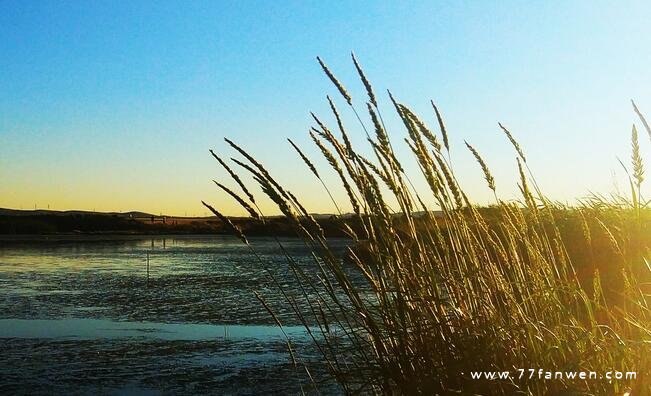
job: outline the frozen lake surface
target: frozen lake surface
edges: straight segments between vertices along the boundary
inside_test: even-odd
[[[70,242],[0,242],[0,394],[89,394],[210,394],[295,393],[306,392],[337,393],[337,387],[327,380],[318,354],[314,351],[304,328],[298,326],[265,269],[269,270],[287,291],[297,289],[285,258],[276,240],[269,238],[252,238],[259,259],[236,239],[228,237],[164,237],[159,236]],[[285,337],[253,294],[257,291],[263,295],[285,325],[285,332],[317,381],[317,389],[311,384],[302,365],[294,367],[287,350]],[[286,252],[308,273],[316,273],[314,260],[301,240],[288,238],[279,240]],[[343,252],[347,241],[334,240],[335,251]],[[149,278],[147,274],[147,255],[149,259]]]

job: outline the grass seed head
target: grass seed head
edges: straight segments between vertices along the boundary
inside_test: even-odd
[[[334,75],[327,66],[321,59],[321,58],[317,56],[317,60],[325,73],[331,81],[336,87],[342,96],[344,97],[348,104],[352,106],[352,100],[350,96],[345,88]]]
[[[488,167],[483,159],[474,147],[469,144],[470,143],[463,141],[467,147],[471,152],[480,166],[484,174],[484,176],[489,188],[494,192],[496,191],[495,181]]]
[[[640,152],[640,148],[638,138],[638,132],[634,124],[632,130],[631,144],[632,146],[632,156],[633,176],[636,182],[638,189],[644,180],[644,174],[643,163],[642,158]]]
[[[366,77],[359,63],[354,54],[351,51],[351,56],[354,63],[356,69],[360,77],[360,78],[364,85],[370,102],[377,108],[377,102],[372,87],[370,83]]]

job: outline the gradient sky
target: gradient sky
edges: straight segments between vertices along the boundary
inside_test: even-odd
[[[0,1],[0,207],[119,211],[138,210],[179,215],[204,215],[199,200],[208,200],[229,214],[243,213],[210,182],[215,178],[230,181],[208,153],[208,147],[232,156],[221,138],[230,137],[246,147],[315,212],[333,212],[332,205],[323,198],[324,193],[284,140],[290,136],[310,154],[317,155],[307,138],[311,110],[331,121],[324,95],[332,95],[344,111],[344,103],[316,64],[315,55],[321,55],[351,92],[359,108],[363,110],[365,95],[348,55],[354,49],[380,96],[392,137],[399,143],[404,135],[383,93],[387,88],[434,126],[429,100],[434,98],[443,112],[451,136],[453,161],[471,198],[488,203],[490,195],[478,167],[463,146],[464,138],[476,146],[494,172],[501,197],[516,197],[515,153],[497,127],[498,120],[508,126],[520,141],[541,187],[553,198],[571,202],[592,192],[609,192],[625,186],[617,156],[628,162],[631,124],[637,121],[628,101],[632,98],[651,116],[651,2],[423,2],[155,1]],[[345,197],[323,161],[316,161],[338,197]],[[346,110],[346,120],[359,145],[364,143],[361,130]],[[645,158],[651,158],[648,138],[642,130],[640,136]],[[402,147],[398,150],[406,159],[409,153]]]

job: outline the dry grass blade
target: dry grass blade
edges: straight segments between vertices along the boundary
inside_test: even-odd
[[[455,200],[458,209],[463,207],[464,201],[462,192],[457,182],[448,166],[444,161],[440,154],[434,156],[439,166],[440,171],[443,175],[447,186]]]
[[[650,140],[651,138],[651,127],[650,127],[642,113],[641,113],[633,100],[631,100],[632,105],[635,112],[637,114],[645,128],[648,133]]]
[[[256,203],[253,195],[249,191],[244,184],[240,178],[220,157],[215,154],[213,150],[209,150],[211,154],[229,174],[234,181],[239,185],[242,190],[247,196],[250,201],[254,204]]]
[[[529,188],[526,176],[520,158],[516,158],[519,173],[520,177],[520,185],[521,191],[526,202],[528,207],[533,209],[536,208],[535,201],[531,192]]]
[[[633,170],[633,176],[636,181],[637,187],[638,185],[638,189],[644,180],[644,174],[643,163],[642,158],[640,152],[640,148],[638,138],[638,132],[634,124],[632,127],[632,135],[631,139],[632,151],[632,157],[631,155]]]
[[[370,103],[367,103],[367,108],[376,132],[376,136],[379,143],[382,148],[386,151],[390,151],[389,139],[374,110],[374,109]]]
[[[283,188],[276,181],[269,173],[263,165],[256,160],[243,149],[233,142],[227,138],[223,139],[232,147],[241,154],[252,164],[258,169],[260,175],[269,183],[274,187],[283,199],[290,200],[287,194]],[[240,165],[242,164],[238,162]]]
[[[317,56],[317,60],[325,73],[331,81],[336,87],[342,96],[344,97],[348,104],[352,106],[352,100],[350,96],[345,88],[338,80],[326,65],[321,59],[321,58]]]
[[[441,152],[441,145],[438,140],[435,134],[431,132],[424,122],[414,113],[408,109],[404,108],[405,112],[409,115],[410,118],[416,125],[421,134],[427,139],[437,152]],[[447,135],[444,131],[444,136],[447,141]],[[446,149],[447,151],[447,144]]]
[[[353,156],[353,149],[347,134],[343,125],[343,123],[335,105],[330,96],[326,96],[331,109],[336,119],[337,124],[343,139],[346,150],[346,154],[351,160]]]
[[[489,187],[495,194],[496,188],[494,179],[488,167],[483,159],[473,146],[472,146],[467,142],[463,141],[467,147],[471,152],[479,164],[484,174],[485,179]]]
[[[239,228],[232,223],[230,219],[229,219],[218,211],[213,207],[203,201],[201,201],[203,205],[207,208],[225,224],[229,227],[232,232],[244,243],[248,245],[248,241],[245,236]]]
[[[303,161],[314,175],[319,179],[320,179],[319,173],[318,172],[315,167],[312,163],[296,145],[292,140],[288,138],[287,140],[299,155]]]
[[[354,193],[343,172],[339,164],[334,156],[316,136],[312,133],[310,133],[311,138],[320,150],[331,166],[337,173],[342,183],[351,203],[353,210],[356,214],[360,213],[359,205],[356,198]]]
[[[370,83],[366,77],[359,63],[354,54],[351,51],[351,56],[354,63],[356,69],[360,77],[360,78],[364,85],[368,95],[370,103],[372,103],[377,109],[377,103],[372,87]]]
[[[271,316],[283,334],[284,338],[285,338],[289,353],[292,360],[293,365],[296,366],[297,362],[295,354],[292,347],[291,348],[291,343],[289,337],[286,333],[280,321],[275,313],[260,294],[256,290],[254,293],[255,296],[265,309]]]
[[[520,146],[519,144],[512,135],[511,132],[500,123],[498,123],[499,126],[503,131],[504,132],[511,143],[522,160],[526,163],[526,158],[523,151]]]
[[[449,144],[447,131],[443,121],[443,119],[438,109],[438,108],[433,101],[432,99],[431,101],[431,105],[433,106],[437,119],[442,136],[443,140],[444,146],[449,153]]]
[[[320,182],[326,191],[334,205],[337,211],[341,214],[341,211],[337,203],[325,183],[320,176],[315,167],[312,163],[294,143],[288,138],[290,144],[298,153],[306,165],[310,170],[316,177]],[[298,203],[298,200],[294,199],[296,203],[300,206],[300,203]],[[294,196],[288,192],[290,196]],[[304,211],[306,215],[307,215],[307,211]]]
[[[231,160],[239,166],[251,173],[254,177],[256,179],[261,180],[266,178],[261,174],[261,173],[254,169],[250,166],[235,158],[230,158]]]
[[[249,213],[252,218],[258,219],[260,218],[259,214],[245,201],[241,197],[231,190],[217,181],[213,180],[215,184],[232,197]]]

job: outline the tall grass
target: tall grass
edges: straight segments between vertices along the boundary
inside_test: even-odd
[[[346,261],[334,254],[319,224],[293,194],[276,181],[262,164],[231,140],[226,142],[245,159],[234,161],[255,180],[263,192],[291,222],[314,253],[317,279],[292,264],[300,291],[280,290],[302,324],[307,328],[330,371],[346,392],[425,394],[557,394],[571,390],[603,394],[650,395],[651,314],[648,307],[651,278],[651,212],[641,193],[644,174],[637,130],[633,128],[631,190],[629,197],[592,197],[571,208],[553,202],[543,194],[531,173],[524,150],[509,129],[499,125],[516,152],[521,201],[500,200],[496,181],[478,149],[466,142],[496,200],[488,207],[477,207],[460,185],[449,158],[450,144],[442,115],[433,103],[438,132],[431,129],[408,107],[389,93],[389,99],[406,132],[404,141],[413,154],[429,189],[416,192],[395,151],[390,137],[400,133],[388,133],[372,87],[357,59],[352,59],[367,92],[368,130],[348,91],[321,59],[317,59],[366,133],[373,155],[368,159],[355,150],[333,100],[327,97],[336,122],[336,133],[316,116],[310,135],[346,191],[353,214],[339,216],[340,224],[353,241]],[[563,379],[513,378],[506,380],[471,379],[471,371],[512,371],[529,368],[550,371],[636,371],[638,378],[608,381],[604,379]],[[239,177],[220,159],[248,198],[240,198],[233,190],[220,186],[255,217],[265,218]],[[294,143],[290,142],[313,176],[326,185],[311,159]],[[211,207],[207,206],[228,223],[244,243],[249,243],[239,229]],[[651,131],[638,108],[634,108],[650,137]],[[364,285],[354,280],[362,274]],[[390,208],[389,197],[398,207]]]

